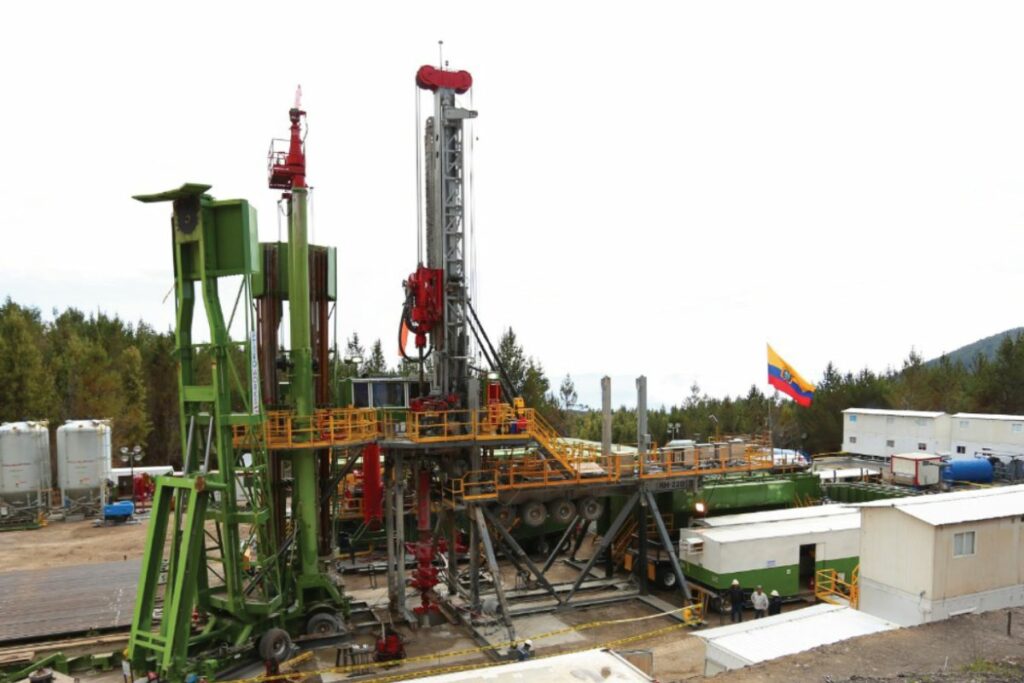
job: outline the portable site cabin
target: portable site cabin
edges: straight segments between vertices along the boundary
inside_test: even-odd
[[[860,504],[863,533],[860,538],[859,609],[879,617],[907,626],[940,620],[963,613],[984,611],[1024,605],[1024,484],[876,501]]]
[[[732,523],[682,530],[680,537],[680,557],[687,577],[718,591],[726,590],[735,578],[746,590],[762,584],[765,591],[776,590],[783,596],[792,596],[812,589],[816,570],[835,569],[842,578],[849,577],[858,563],[860,516],[857,510],[836,505],[752,513],[748,524],[738,519],[749,515],[734,515]],[[704,522],[721,522],[723,518]]]
[[[896,629],[898,625],[847,607],[823,603],[802,609],[789,611],[775,616],[694,632],[695,636],[705,641],[705,657],[704,676],[712,676],[723,671],[736,669],[815,648],[820,646],[869,634]]]
[[[920,451],[934,453],[943,453],[949,450],[951,417],[944,412],[934,411],[889,410],[861,408],[850,408],[843,411],[843,441],[842,448],[845,452],[874,457],[887,458],[897,453]]]
[[[936,486],[941,482],[942,466],[943,461],[941,456],[920,452],[915,453],[893,454],[890,459],[890,465],[887,477],[892,483],[920,488],[923,487]]]
[[[1024,456],[1024,416],[1011,415],[958,413],[951,416],[951,439],[949,451],[953,459],[973,458],[977,456],[995,456],[1004,460]]]

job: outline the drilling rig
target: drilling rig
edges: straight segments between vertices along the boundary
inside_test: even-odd
[[[128,652],[134,670],[158,673],[162,680],[182,680],[187,673],[215,675],[237,662],[258,658],[273,665],[291,654],[294,640],[344,636],[349,604],[338,576],[330,570],[330,493],[337,482],[332,480],[332,452],[358,449],[376,438],[377,424],[373,411],[333,408],[330,404],[330,312],[336,297],[336,251],[308,243],[306,163],[302,124],[306,115],[298,96],[289,112],[290,138],[272,143],[268,159],[269,186],[283,191],[281,203],[288,218],[287,242],[259,243],[255,211],[246,200],[217,200],[208,194],[209,185],[187,184],[164,193],[136,196],[141,202],[171,202],[174,259],[182,476],[158,478]],[[208,327],[209,343],[201,343],[194,322],[197,284]],[[238,280],[231,313],[226,317],[219,286]],[[281,320],[287,303],[289,324],[288,348],[282,344]]]

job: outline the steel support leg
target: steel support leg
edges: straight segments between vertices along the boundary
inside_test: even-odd
[[[638,489],[626,503],[603,538],[601,544],[588,561],[569,592],[563,600],[563,606],[568,603],[586,578],[597,559],[610,545],[640,498],[640,493]]]
[[[545,562],[541,571],[542,574],[546,574],[554,562],[561,549],[566,542],[571,533],[580,520],[580,516],[578,513],[568,526],[556,545],[552,550]]]
[[[405,616],[407,612],[406,605],[406,585],[405,506],[405,478],[406,474],[402,455],[396,452],[394,469],[395,479],[394,487],[395,531],[396,560],[395,569],[396,592],[398,600],[396,605],[401,615]]]
[[[638,582],[639,594],[645,596],[649,594],[648,587],[648,534],[647,523],[648,501],[645,494],[641,496],[637,510],[637,525],[638,537],[637,560],[634,567]]]
[[[480,506],[475,506],[476,521],[484,548],[488,565],[493,577],[495,589],[502,614],[502,619],[508,631],[510,641],[515,641],[515,632],[512,624],[510,612],[504,591],[500,571],[487,527],[483,511]]]
[[[483,513],[497,531],[508,548],[512,551],[513,555],[517,556],[536,577],[541,584],[560,604],[562,602],[551,583],[546,579],[543,572],[538,569],[508,531],[502,526],[489,510],[483,508]]]
[[[469,554],[470,562],[470,598],[471,608],[476,611],[480,606],[480,583],[479,579],[480,569],[480,556],[479,547],[481,543],[479,531],[475,522],[475,515],[476,505],[469,505],[467,510],[470,521]]]
[[[569,560],[575,560],[576,553],[578,553],[584,542],[588,532],[593,522],[588,520],[584,520],[577,539],[576,539],[569,555]]]
[[[389,603],[392,609],[396,609],[399,599],[399,594],[397,588],[397,554],[395,550],[395,513],[396,509],[395,500],[395,484],[393,478],[393,469],[391,463],[387,462],[384,476],[385,486],[385,523],[387,558],[387,582]]]
[[[658,510],[657,504],[653,493],[648,490],[644,490],[644,494],[654,515],[657,529],[662,543],[669,557],[669,561],[674,572],[684,598],[688,601],[692,600],[691,592],[681,567],[676,548],[673,544],[663,520]]]

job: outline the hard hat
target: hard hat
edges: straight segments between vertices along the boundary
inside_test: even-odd
[[[736,586],[740,585],[739,584],[739,582],[737,579],[733,579],[731,585]]]
[[[524,641],[524,646],[528,647],[532,647],[532,640],[527,639],[527,640]]]
[[[776,590],[772,590],[770,594],[770,595],[774,597],[778,597],[779,595],[778,591]]]

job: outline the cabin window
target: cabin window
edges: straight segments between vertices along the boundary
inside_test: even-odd
[[[851,444],[855,444],[857,441],[857,437],[853,436],[851,436],[849,437],[849,441]]]
[[[975,531],[955,533],[953,538],[954,542],[953,553],[954,557],[960,557],[973,556],[975,553]]]
[[[967,420],[960,420],[959,423],[959,428],[962,429],[968,429],[969,427],[969,421]]]
[[[966,450],[966,447],[962,445],[956,447],[956,453],[959,454],[965,454]]]
[[[927,449],[927,444],[920,441],[917,445],[918,450],[921,451],[926,451]]]
[[[895,441],[891,439],[886,441],[886,447],[893,448],[895,448]]]
[[[895,422],[895,418],[891,416],[886,418],[886,423],[889,424],[894,424]]]
[[[855,415],[851,414],[850,416],[849,414],[849,422],[853,423],[857,422],[857,417],[859,416]]]
[[[922,418],[917,418],[915,421],[918,426],[927,426],[928,422],[926,419]]]
[[[1024,423],[1011,423],[1011,431],[1014,433],[1021,433],[1024,429]]]

